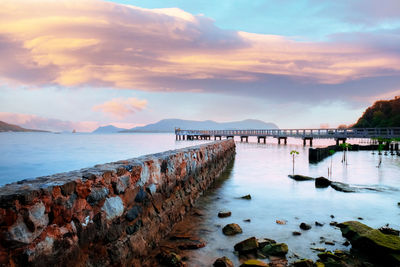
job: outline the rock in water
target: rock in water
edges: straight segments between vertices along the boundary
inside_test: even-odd
[[[264,255],[269,256],[284,256],[287,254],[288,250],[288,246],[284,243],[277,243],[275,244],[269,244],[263,247],[261,251]]]
[[[250,200],[251,199],[251,195],[249,194],[247,195],[245,195],[239,198],[244,199]]]
[[[315,187],[319,188],[323,188],[328,187],[331,183],[332,182],[328,179],[324,177],[319,177],[315,179]]]
[[[350,185],[338,182],[331,182],[330,186],[337,191],[348,193],[355,192],[357,192],[357,188],[353,187],[350,186]]]
[[[251,237],[238,243],[234,246],[234,250],[239,252],[240,254],[244,254],[252,252],[256,252],[258,247],[258,242],[256,238],[255,237]]]
[[[369,255],[374,256],[380,261],[386,261],[392,266],[400,266],[400,237],[393,235],[385,234],[378,230],[370,227],[357,221],[348,221],[337,225],[339,226],[343,236],[349,240],[353,247],[358,249]]]
[[[232,223],[230,224],[229,224],[225,226],[224,226],[222,230],[225,235],[235,235],[241,233],[242,233],[242,229],[241,228],[238,224]]]
[[[304,223],[301,223],[299,227],[303,230],[310,230],[311,229],[311,225],[307,224],[303,222]]]
[[[293,179],[297,181],[301,181],[314,180],[315,178],[307,176],[299,175],[288,175],[288,177]]]
[[[219,258],[214,262],[213,266],[216,267],[234,267],[234,266],[231,260],[228,258],[224,256],[225,257]]]
[[[231,211],[221,211],[218,213],[218,217],[223,218],[231,216]]]
[[[269,267],[270,265],[266,263],[259,260],[251,259],[252,260],[248,260],[244,262],[244,263],[239,266],[241,267]]]

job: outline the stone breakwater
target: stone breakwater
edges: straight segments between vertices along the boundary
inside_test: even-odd
[[[235,155],[235,144],[233,140],[225,140],[212,143],[105,164],[75,171],[37,178],[33,180],[26,180],[0,187],[0,266],[116,266],[127,265],[140,266],[141,262],[157,245],[193,206],[195,201],[222,172]]]

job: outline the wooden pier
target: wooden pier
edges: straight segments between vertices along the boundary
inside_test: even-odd
[[[236,136],[240,137],[241,142],[248,142],[248,137],[256,137],[259,144],[260,142],[266,143],[266,138],[269,137],[276,138],[279,144],[283,143],[287,145],[287,138],[300,138],[303,140],[303,144],[306,145],[308,141],[311,147],[314,138],[325,139],[335,139],[337,145],[344,142],[350,138],[369,138],[367,139],[376,138],[400,138],[400,127],[394,128],[365,128],[343,129],[276,129],[254,130],[185,130],[177,128],[175,130],[176,140],[211,140],[212,138],[215,140],[220,140],[224,138],[230,139]]]

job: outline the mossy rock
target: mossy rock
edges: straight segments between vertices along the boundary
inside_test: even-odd
[[[287,244],[283,243],[277,243],[273,244],[273,243],[264,246],[261,251],[264,255],[269,256],[285,256],[288,252],[288,248]]]
[[[367,252],[380,253],[387,253],[400,254],[400,238],[399,236],[384,234],[380,231],[372,228],[368,226],[357,221],[350,221],[339,224],[341,231],[343,236],[347,238],[351,243],[355,247]]]
[[[256,238],[255,237],[251,237],[238,243],[234,246],[234,250],[239,252],[240,253],[246,253],[253,252],[257,251],[258,246],[258,242]]]
[[[239,266],[241,267],[269,267],[270,265],[266,263],[259,260],[251,259],[252,260],[248,260],[244,262],[244,263]]]
[[[222,230],[225,235],[235,235],[243,232],[241,228],[238,224],[232,223],[230,224],[229,224],[225,226],[224,226]]]

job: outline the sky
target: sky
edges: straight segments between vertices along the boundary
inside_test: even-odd
[[[165,118],[175,118],[197,120],[234,121],[246,119],[257,119],[275,123],[281,128],[318,128],[322,125],[336,127],[341,124],[352,125],[375,100],[392,98],[400,94],[400,0],[337,0],[333,1],[307,0],[234,0],[137,0],[111,1],[89,0],[1,0],[0,5],[0,120],[29,128],[57,131],[92,131],[98,127],[111,124],[119,127],[130,128],[156,122]]]

